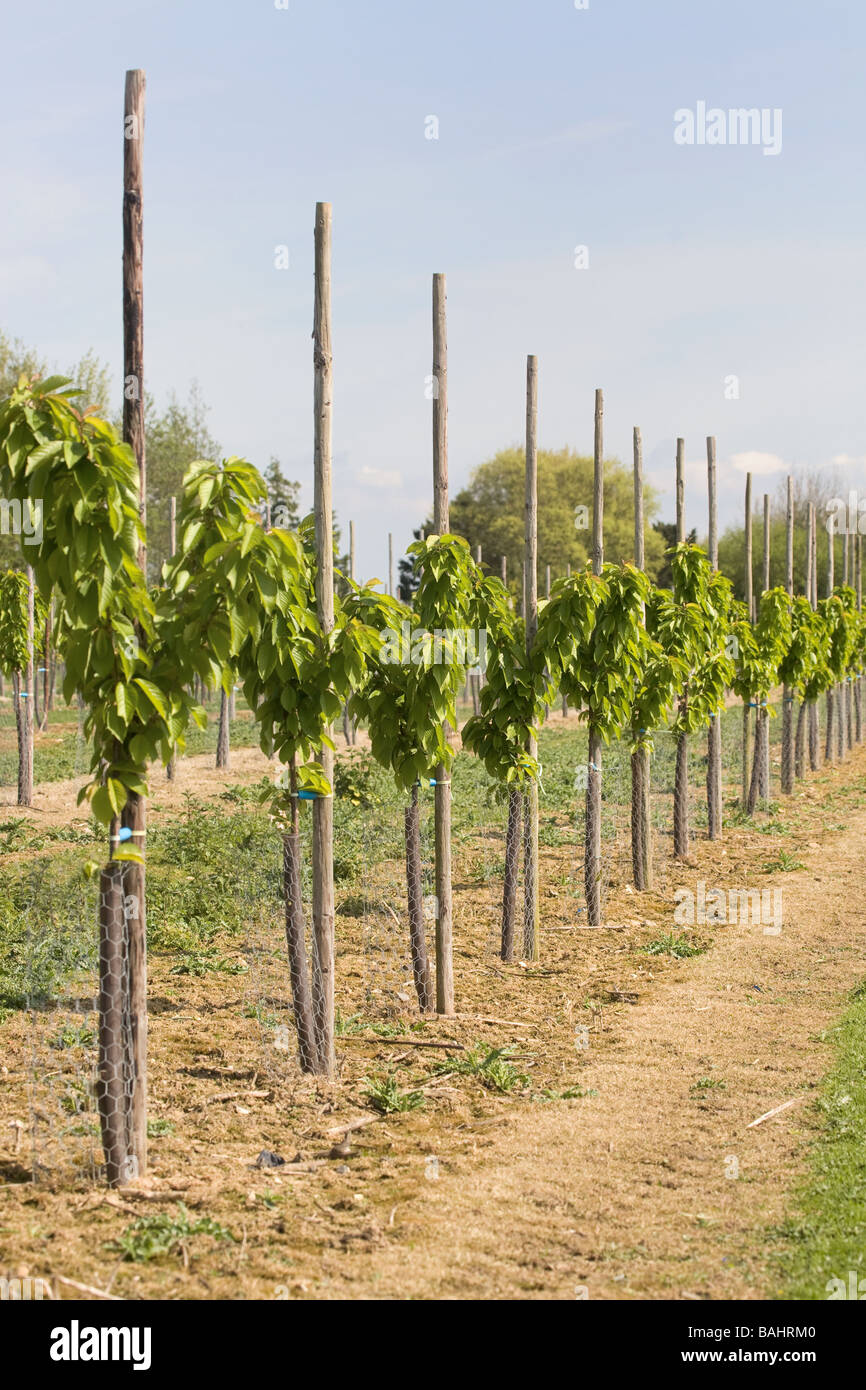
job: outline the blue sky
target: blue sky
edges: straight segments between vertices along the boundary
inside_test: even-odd
[[[147,384],[160,401],[198,378],[222,447],[264,466],[273,452],[312,495],[312,227],[316,199],[334,204],[335,500],[341,522],[356,519],[361,575],[384,574],[389,529],[399,554],[431,498],[430,357],[430,280],[434,270],[448,273],[451,486],[456,492],[476,464],[523,437],[525,354],[539,356],[541,447],[591,449],[594,387],[605,388],[607,453],[630,459],[632,425],[642,425],[647,469],[671,515],[675,436],[686,438],[688,523],[705,529],[705,435],[718,435],[722,523],[739,515],[747,460],[759,472],[754,489],[773,491],[787,467],[820,467],[845,458],[844,482],[866,489],[863,89],[866,7],[836,0],[659,0],[593,0],[581,11],[569,0],[365,0],[289,0],[285,10],[268,0],[82,0],[77,6],[50,0],[6,13],[0,117],[0,325],[63,366],[92,346],[120,378],[121,135],[124,70],[146,69],[145,200],[145,359]],[[782,152],[772,157],[756,145],[676,145],[674,111],[707,107],[782,110]],[[289,247],[289,270],[274,269],[275,246]],[[588,246],[589,268],[575,269],[575,246]],[[739,399],[725,399],[725,379],[739,378]],[[427,117],[438,118],[438,140],[425,139]]]

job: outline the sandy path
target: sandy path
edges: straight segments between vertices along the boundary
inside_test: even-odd
[[[819,854],[797,847],[808,869],[763,881],[784,887],[784,926],[779,936],[765,935],[762,927],[725,927],[708,954],[685,961],[622,1020],[615,1033],[593,1035],[581,1081],[599,1094],[567,1105],[538,1106],[479,1136],[478,1156],[457,1161],[419,1196],[396,1216],[397,1239],[377,1254],[373,1296],[389,1298],[772,1298],[776,1290],[764,1230],[782,1217],[791,1184],[800,1172],[811,1125],[809,1095],[830,1064],[830,1046],[816,1037],[844,1008],[844,993],[863,977],[866,917],[860,906],[866,813],[850,814],[846,834]],[[794,1096],[796,1105],[754,1129],[749,1122]],[[846,767],[846,780],[866,763],[862,749]],[[702,1077],[726,1084],[690,1093]]]

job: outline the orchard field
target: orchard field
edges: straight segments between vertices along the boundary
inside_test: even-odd
[[[495,459],[503,492],[520,487],[520,538],[496,555],[464,536],[448,490],[448,325],[445,275],[433,274],[430,409],[432,508],[394,577],[390,534],[388,583],[356,574],[354,522],[342,555],[334,483],[335,348],[331,204],[316,203],[313,241],[312,512],[297,515],[243,456],[187,457],[171,496],[149,487],[142,303],[144,73],[131,70],[125,87],[123,260],[124,402],[118,421],[91,405],[91,387],[24,362],[0,395],[0,499],[4,532],[17,540],[0,580],[0,1276],[54,1300],[535,1299],[834,1299],[862,1269],[865,1112],[862,894],[866,807],[863,701],[866,643],[858,508],[834,507],[811,480],[786,476],[773,530],[768,494],[758,555],[751,472],[746,472],[741,555],[719,546],[717,438],[706,435],[706,538],[687,526],[685,440],[671,452],[676,522],[654,524],[638,425],[629,467],[606,454],[604,392],[585,395],[593,455],[551,454],[548,475],[578,495],[566,530],[586,530],[577,561],[545,562],[551,513],[539,504],[539,358],[525,357],[525,441]]]

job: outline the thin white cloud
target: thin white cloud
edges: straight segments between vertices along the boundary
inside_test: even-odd
[[[866,456],[853,456],[845,452],[832,456],[831,463],[834,466],[844,467],[855,466],[860,466],[866,463]]]
[[[733,454],[730,458],[730,463],[733,468],[743,473],[750,473],[758,475],[770,474],[784,470],[787,466],[784,460],[777,455],[758,451],[750,451],[743,453]]]

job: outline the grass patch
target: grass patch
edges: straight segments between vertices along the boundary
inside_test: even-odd
[[[643,953],[654,956],[669,955],[677,959],[685,959],[705,953],[708,946],[688,942],[682,934],[666,933],[655,939],[643,948]]]
[[[413,1111],[422,1108],[426,1102],[422,1091],[402,1090],[396,1077],[392,1076],[367,1078],[363,1093],[369,1097],[372,1107],[383,1115]]]
[[[126,1228],[118,1239],[107,1244],[106,1248],[120,1254],[125,1261],[142,1263],[173,1253],[188,1254],[188,1242],[191,1238],[203,1235],[208,1236],[219,1242],[236,1242],[236,1237],[224,1226],[210,1218],[200,1218],[191,1222],[187,1208],[179,1202],[177,1216],[161,1213],[141,1218]]]
[[[862,1159],[866,1148],[866,981],[852,994],[850,1006],[835,1032],[837,1052],[834,1066],[824,1083],[816,1107],[821,1130],[810,1150],[809,1176],[796,1195],[794,1208],[787,1222],[773,1233],[782,1244],[777,1258],[783,1284],[779,1297],[800,1300],[821,1300],[841,1291],[831,1281],[842,1280],[847,1290],[852,1272],[854,1288],[866,1277],[866,1168]],[[866,1282],[858,1292],[866,1293]]]

